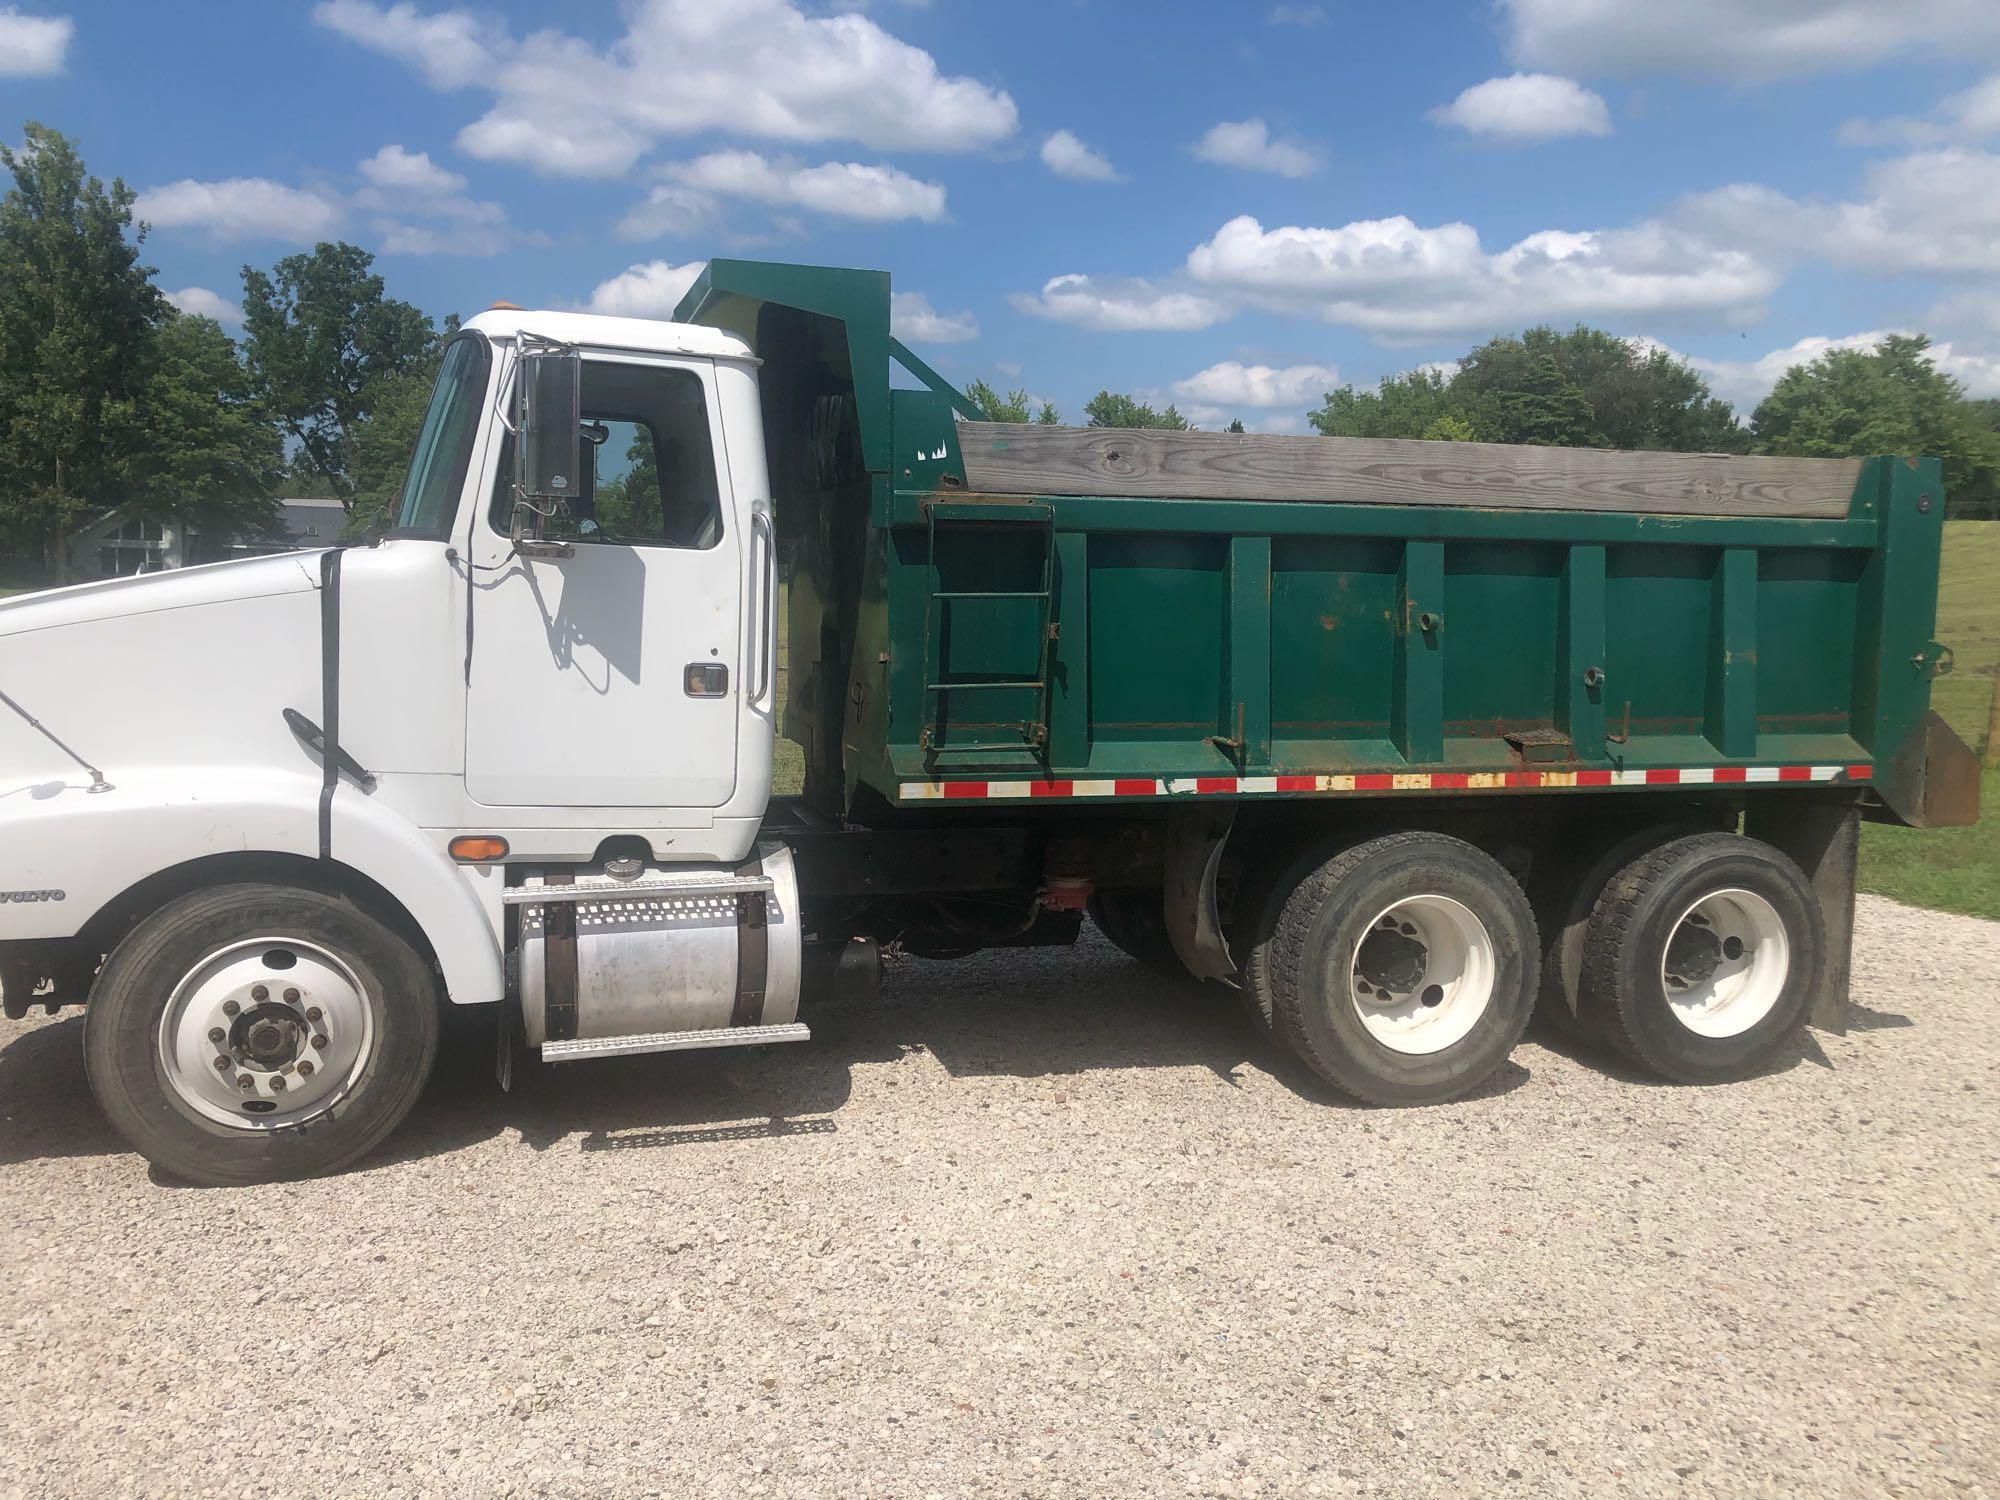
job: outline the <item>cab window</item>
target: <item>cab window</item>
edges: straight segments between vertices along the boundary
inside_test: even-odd
[[[582,485],[564,538],[575,543],[703,549],[716,545],[722,534],[720,494],[702,380],[690,370],[633,364],[585,361],[581,375]],[[508,531],[512,513],[512,439],[504,445],[491,514],[495,530]]]

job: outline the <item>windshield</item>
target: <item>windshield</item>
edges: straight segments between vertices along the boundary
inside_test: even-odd
[[[436,385],[417,441],[392,534],[442,539],[448,536],[469,457],[485,390],[488,361],[487,341],[477,334],[466,334],[454,339],[446,348]]]

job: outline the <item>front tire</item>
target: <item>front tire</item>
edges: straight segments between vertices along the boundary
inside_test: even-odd
[[[381,1143],[413,1107],[435,1063],[439,1030],[438,993],[428,965],[412,944],[344,896],[316,890],[247,882],[200,891],[173,900],[135,927],[107,959],[86,1007],[84,1037],[87,1076],[101,1107],[130,1145],[169,1174],[202,1185],[235,1185],[323,1174],[347,1168]]]
[[[1582,980],[1584,1004],[1606,1017],[1611,1038],[1629,1057],[1663,1077],[1687,1084],[1740,1080],[1761,1071],[1802,1024],[1823,965],[1824,939],[1818,908],[1805,877],[1783,853],[1755,839],[1724,833],[1706,833],[1671,841],[1633,860],[1611,880],[1597,901],[1587,932]]]
[[[1372,839],[1342,851],[1306,875],[1281,903],[1269,951],[1268,985],[1277,1035],[1323,1079],[1356,1098],[1386,1106],[1448,1101],[1477,1086],[1506,1059],[1527,1025],[1535,997],[1539,954],[1534,919],[1523,890],[1492,856],[1459,839],[1432,832],[1402,832]]]

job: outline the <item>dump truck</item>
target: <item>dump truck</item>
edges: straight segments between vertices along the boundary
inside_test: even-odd
[[[1135,959],[1207,986],[1339,1091],[1382,1106],[1454,1099],[1500,1067],[1538,1007],[1673,1081],[1719,1083],[1766,1068],[1804,1023],[1843,1025],[1859,821],[1959,825],[1977,814],[1974,758],[1928,707],[1950,650],[1933,639],[1944,496],[1935,459],[1825,460],[991,424],[893,334],[886,273],[713,260],[668,322],[494,307],[450,339],[392,523],[373,541],[60,589],[0,604],[0,980],[8,1014],[78,1003],[89,1086],[125,1139],[171,1175],[220,1185],[338,1170],[384,1141],[425,1087],[448,1005],[492,1007],[502,1066],[808,1040],[813,995],[892,950],[943,961],[991,947],[1072,944],[1087,919]],[[798,745],[803,790],[771,795],[779,736]]]

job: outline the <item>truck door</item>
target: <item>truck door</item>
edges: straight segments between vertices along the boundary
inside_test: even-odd
[[[473,533],[474,572],[465,761],[468,793],[475,801],[492,806],[638,806],[703,809],[727,803],[736,782],[736,705],[741,696],[743,530],[734,523],[711,363],[604,356],[584,360],[579,404],[585,437],[580,490],[564,532],[573,549],[568,556],[517,556],[510,542],[512,457],[503,451],[491,506]]]

